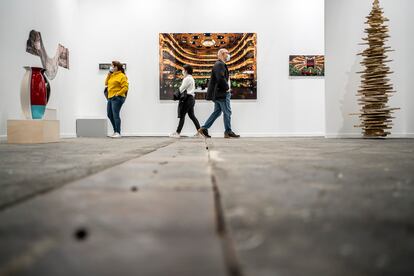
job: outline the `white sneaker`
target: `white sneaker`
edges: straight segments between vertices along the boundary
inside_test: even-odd
[[[113,134],[109,135],[106,136],[111,138],[113,138],[111,137],[115,135],[115,131]]]
[[[181,137],[179,133],[176,132],[171,134],[168,136],[171,138],[180,138]]]
[[[118,133],[113,133],[115,134],[110,137],[112,138],[121,138],[122,136]]]
[[[197,133],[193,135],[193,138],[202,138],[203,137],[198,131]]]

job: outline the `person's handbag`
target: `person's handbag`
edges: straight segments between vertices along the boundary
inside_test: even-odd
[[[174,92],[173,95],[173,100],[176,101],[180,99],[180,94],[179,90],[178,90]]]
[[[173,100],[175,101],[179,100],[180,101],[184,101],[187,97],[187,92],[186,90],[180,93],[180,91],[178,90],[174,92],[173,96]]]
[[[186,100],[187,96],[187,90],[186,90],[181,93],[180,94],[180,101],[182,101]]]
[[[105,87],[104,91],[104,95],[107,100],[108,100],[108,87]]]

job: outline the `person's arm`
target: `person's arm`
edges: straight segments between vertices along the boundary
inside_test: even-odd
[[[117,94],[116,96],[118,96],[124,94],[124,96],[127,91],[128,91],[129,85],[127,77],[125,75],[121,77],[120,84],[121,88],[120,90]]]
[[[108,82],[111,76],[111,73],[108,73],[106,78],[105,81],[105,86],[108,86]]]
[[[229,90],[229,86],[228,81],[226,78],[226,69],[223,63],[219,62],[221,63],[216,63],[214,70],[215,77],[217,81],[218,87],[220,87],[227,91]]]
[[[180,87],[179,90],[181,93],[188,89],[190,85],[190,78],[186,77],[188,78],[184,78]]]

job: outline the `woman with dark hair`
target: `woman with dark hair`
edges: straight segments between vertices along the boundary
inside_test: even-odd
[[[180,138],[180,134],[184,124],[186,114],[188,114],[190,118],[193,122],[196,128],[197,132],[196,136],[199,136],[198,133],[200,126],[199,122],[195,116],[194,112],[195,100],[195,83],[194,79],[192,75],[194,69],[189,65],[183,65],[183,75],[184,77],[181,85],[179,89],[180,93],[184,95],[179,98],[181,98],[179,103],[178,112],[178,118],[180,118],[179,124],[175,133],[170,134],[170,137],[175,138]]]
[[[129,86],[127,78],[122,64],[118,61],[113,61],[109,72],[106,78],[105,83],[108,89],[107,115],[110,120],[114,130],[114,134],[109,137],[113,138],[121,138],[121,125],[120,112],[121,108],[125,101],[126,95],[128,91]]]

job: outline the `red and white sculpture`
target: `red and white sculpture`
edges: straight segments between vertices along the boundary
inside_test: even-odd
[[[59,66],[69,69],[69,52],[67,48],[59,44],[55,56],[51,58],[48,57],[42,39],[40,32],[33,30],[29,33],[29,38],[27,41],[26,50],[27,52],[40,57],[43,68],[25,66],[26,71],[21,84],[21,91],[20,91],[22,111],[26,119],[43,119],[47,104],[49,100],[51,90],[48,78],[51,80],[55,78]]]
[[[21,101],[21,105],[24,116],[28,119],[43,119],[43,118],[50,95],[50,85],[47,79],[44,75],[45,69],[36,67],[24,67],[26,71],[21,84],[21,89],[20,93]]]

